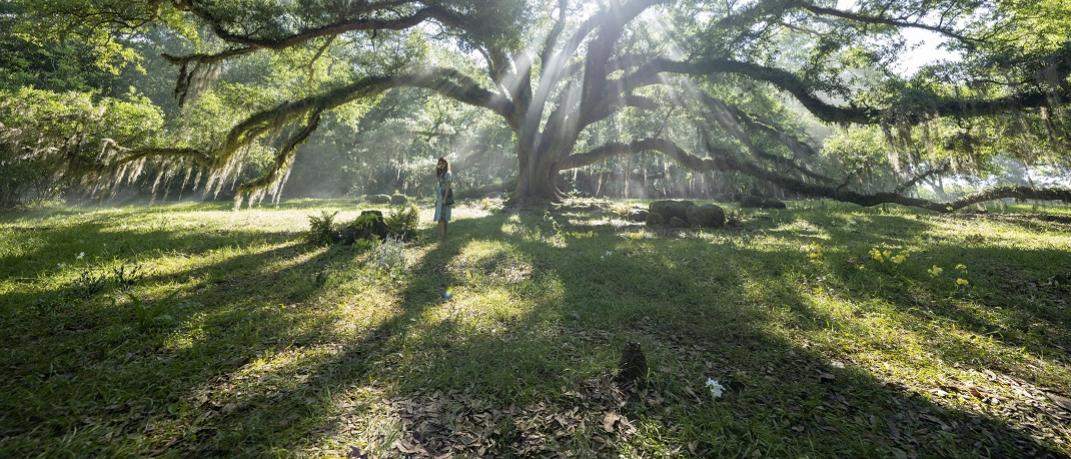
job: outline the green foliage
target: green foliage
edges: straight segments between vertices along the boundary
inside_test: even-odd
[[[140,144],[153,142],[162,129],[163,119],[160,110],[145,98],[131,94],[127,100],[112,98],[94,98],[92,93],[74,92],[57,93],[25,87],[13,91],[0,89],[0,173],[5,183],[0,188],[0,204],[9,207],[25,202],[37,202],[55,198],[74,185],[89,185],[99,177],[98,162],[103,152],[117,144]]]
[[[308,218],[310,227],[305,234],[305,238],[308,243],[316,245],[327,245],[337,241],[339,237],[338,231],[334,227],[334,219],[338,212],[322,211],[319,216],[309,214]]]
[[[408,240],[415,236],[417,228],[419,224],[419,212],[415,205],[405,205],[393,207],[384,221],[392,234],[404,240]]]
[[[869,189],[880,189],[896,182],[897,178],[890,163],[890,158],[897,157],[879,127],[854,126],[835,131],[831,136],[826,139],[821,154],[836,165],[838,169],[853,176],[853,184],[873,187]]]
[[[175,320],[171,315],[167,314],[168,309],[173,305],[173,300],[179,292],[173,291],[163,298],[158,300],[146,300],[132,292],[123,290],[120,294],[128,299],[129,307],[138,330],[144,332],[157,327],[162,327]],[[113,305],[119,306],[119,296],[113,299]]]
[[[373,259],[379,271],[391,277],[398,277],[405,273],[409,266],[405,243],[400,237],[389,236],[382,241],[378,241],[374,243],[373,252]]]
[[[63,181],[54,179],[50,165],[47,161],[35,158],[17,159],[5,150],[0,150],[0,205],[0,209],[10,209],[22,206],[30,206],[39,205],[60,196],[66,185]]]
[[[0,40],[11,53],[0,59],[2,65],[15,64],[16,73],[0,77],[15,87],[27,84],[55,90],[87,90],[117,75],[125,68],[140,63],[141,56],[123,39],[147,28],[154,22],[171,27],[178,32],[188,26],[169,2],[112,0],[10,0],[0,5]]]

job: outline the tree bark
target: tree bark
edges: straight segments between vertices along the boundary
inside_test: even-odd
[[[527,157],[528,161],[518,160],[518,174],[517,185],[509,203],[516,207],[538,206],[561,201],[565,195],[557,188],[557,176],[559,169],[553,161],[552,157],[546,154],[534,156],[526,155],[519,153],[518,157]]]

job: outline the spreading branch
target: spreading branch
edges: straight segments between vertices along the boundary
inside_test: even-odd
[[[704,59],[693,61],[678,61],[657,57],[621,79],[620,86],[628,88],[636,88],[662,82],[660,75],[664,73],[705,76],[720,74],[738,74],[769,83],[789,93],[814,115],[823,121],[837,123],[875,124],[894,119],[905,121],[910,124],[919,124],[932,118],[933,114],[966,118],[995,115],[1020,110],[1047,106],[1055,95],[1064,98],[1071,98],[1071,90],[1063,87],[1058,95],[1039,89],[991,99],[975,99],[934,94],[901,103],[887,109],[853,106],[841,106],[825,101],[807,81],[786,70],[730,59]]]
[[[283,168],[296,147],[316,130],[321,113],[359,99],[371,97],[392,88],[405,87],[428,89],[440,95],[468,104],[486,108],[505,117],[509,116],[512,111],[511,102],[500,95],[482,88],[474,81],[455,69],[435,67],[399,75],[368,77],[324,93],[281,104],[273,108],[256,113],[235,126],[229,131],[224,141],[212,150],[201,150],[193,148],[148,148],[128,151],[117,160],[117,165],[152,156],[161,157],[185,156],[211,168],[220,168],[238,151],[279,126],[290,124],[306,117],[310,120],[302,131],[283,147],[276,159],[277,168]],[[248,191],[256,187],[272,183],[275,175],[244,185],[242,191]]]
[[[796,6],[819,16],[830,16],[866,24],[885,25],[900,28],[912,28],[925,30],[943,35],[954,39],[970,47],[975,46],[976,41],[942,24],[936,25],[930,25],[920,21],[880,16],[869,15],[861,13],[820,6],[807,2],[795,2]]]
[[[1061,188],[1034,188],[1019,186],[998,187],[976,193],[945,203],[910,197],[891,192],[866,194],[822,184],[810,183],[769,170],[751,162],[735,158],[733,154],[708,142],[706,146],[710,157],[702,158],[689,153],[667,139],[647,138],[628,143],[612,142],[585,152],[570,156],[559,163],[560,169],[564,170],[592,165],[615,156],[645,152],[661,153],[686,168],[697,171],[710,171],[714,170],[738,172],[771,183],[789,191],[816,198],[826,198],[868,206],[890,203],[925,209],[938,212],[951,212],[972,205],[993,200],[1011,198],[1071,202],[1071,189]]]
[[[239,187],[240,195],[257,191],[277,182],[280,172],[288,168],[292,162],[298,146],[307,140],[310,135],[318,128],[323,110],[316,109],[311,113],[305,126],[289,137],[286,141],[278,150],[272,164],[265,173],[258,177],[243,182]]]
[[[254,34],[240,34],[228,30],[220,19],[207,9],[199,6],[193,1],[185,8],[210,25],[217,37],[235,46],[225,50],[213,53],[198,53],[183,55],[162,54],[163,58],[180,67],[179,75],[176,86],[175,95],[181,106],[188,99],[193,80],[198,77],[198,71],[211,67],[229,59],[250,54],[260,50],[281,50],[303,44],[321,37],[334,37],[349,32],[367,30],[401,30],[410,28],[430,19],[434,19],[447,24],[462,24],[464,20],[445,8],[430,6],[421,9],[410,15],[391,19],[373,18],[349,18],[321,26],[306,29],[281,37],[259,37]],[[408,2],[394,1],[370,4],[358,11],[361,13],[368,13],[394,7]]]

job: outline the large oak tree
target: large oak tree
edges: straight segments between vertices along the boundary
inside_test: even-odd
[[[430,1],[398,0],[180,0],[79,2],[75,0],[51,0],[35,7],[61,24],[107,24],[114,33],[131,33],[141,28],[193,24],[206,39],[189,53],[165,55],[178,69],[175,97],[189,104],[225,65],[260,54],[305,51],[310,68],[317,59],[331,59],[351,69],[349,81],[310,86],[308,93],[260,111],[232,127],[223,140],[214,145],[118,146],[103,158],[113,171],[153,161],[223,173],[252,145],[270,145],[276,158],[264,174],[240,184],[239,202],[279,189],[302,142],[314,135],[324,113],[401,88],[421,89],[497,114],[514,133],[517,171],[513,200],[521,204],[562,199],[558,177],[561,171],[589,166],[620,154],[659,153],[694,171],[734,171],[803,195],[826,197],[868,205],[891,202],[945,211],[990,199],[1010,197],[1071,201],[1071,190],[1003,186],[943,204],[905,195],[915,183],[948,170],[948,164],[917,165],[899,172],[903,182],[893,189],[871,193],[854,186],[851,175],[820,172],[807,164],[815,146],[797,128],[748,105],[746,94],[772,94],[796,105],[823,123],[880,126],[891,144],[918,143],[916,131],[936,122],[952,122],[964,128],[945,143],[969,156],[982,137],[971,131],[980,123],[1041,126],[1055,149],[1068,144],[1066,102],[1071,95],[1071,42],[1060,36],[1071,22],[1071,13],[1060,1],[976,0],[860,0],[840,9],[832,0],[723,0],[701,1],[611,0],[597,2],[494,0]],[[640,115],[664,113],[667,105],[683,106],[705,140],[692,152],[665,135],[617,141],[580,151],[584,131],[628,109]],[[919,29],[944,39],[963,56],[960,61],[934,67],[908,81],[886,69],[903,50],[899,30]],[[334,50],[348,46],[392,62],[398,48],[378,44],[433,42],[457,59],[399,60],[391,65],[373,65]]]

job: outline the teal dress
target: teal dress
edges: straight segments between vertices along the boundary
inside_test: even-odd
[[[449,222],[451,218],[451,213],[452,205],[445,205],[445,199],[446,191],[450,189],[452,176],[450,171],[446,171],[442,177],[437,177],[437,187],[435,207],[434,222],[445,221]]]

